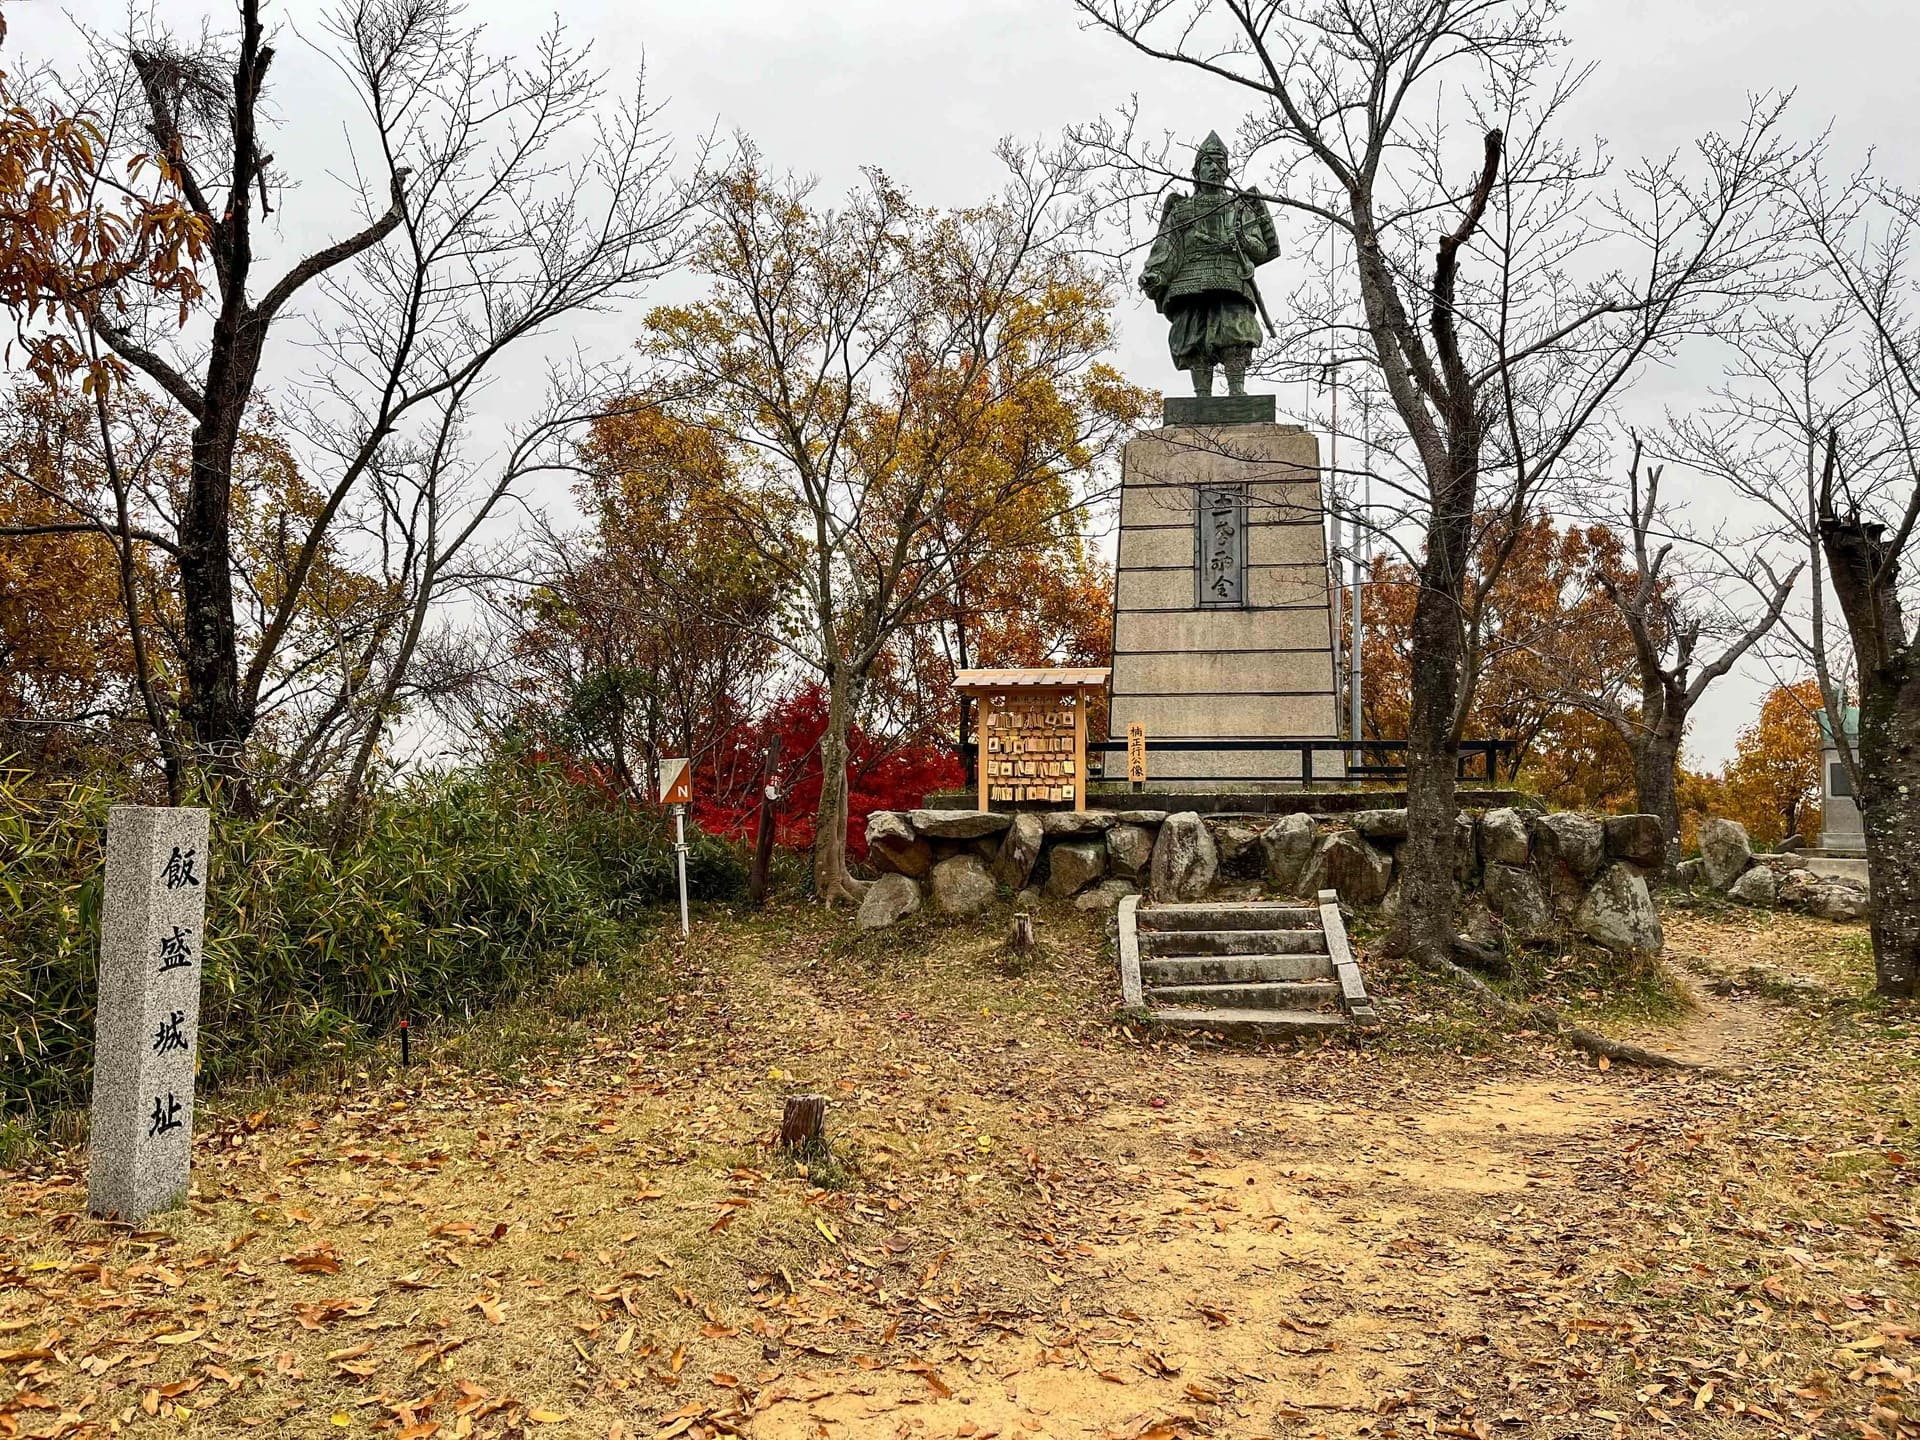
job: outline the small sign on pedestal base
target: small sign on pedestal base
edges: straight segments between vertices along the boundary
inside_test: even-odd
[[[206,809],[116,806],[109,811],[96,1026],[88,1209],[95,1215],[135,1223],[183,1201],[189,1182],[210,820]]]

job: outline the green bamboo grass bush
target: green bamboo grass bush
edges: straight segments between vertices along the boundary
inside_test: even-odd
[[[321,816],[284,813],[257,819],[215,815],[199,1054],[203,1085],[266,1078],[337,1052],[406,1016],[417,1022],[464,1014],[525,993],[568,967],[603,964],[623,947],[630,928],[664,912],[675,887],[670,835],[656,812],[614,804],[553,768],[514,760],[412,780],[377,798],[359,834],[336,847]],[[0,771],[0,1112],[0,1123],[42,1128],[57,1110],[86,1105],[89,1089],[103,844],[110,794],[103,784],[83,780],[30,790],[25,775]],[[734,900],[744,887],[744,866],[732,846],[697,834],[688,861],[693,892],[701,901]]]

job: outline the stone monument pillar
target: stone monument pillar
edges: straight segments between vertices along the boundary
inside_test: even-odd
[[[90,1142],[89,1211],[132,1223],[182,1202],[189,1183],[198,1013],[201,989],[209,823],[206,809],[115,806],[108,820]]]
[[[1852,790],[1851,779],[1834,740],[1826,715],[1822,712],[1819,716],[1822,745],[1822,832],[1818,849],[1823,856],[1850,859],[1864,859],[1866,855],[1863,819]],[[1844,713],[1848,742],[1858,750],[1858,708],[1848,707]]]
[[[1299,426],[1275,423],[1272,395],[1167,398],[1164,427],[1133,440],[1125,449],[1115,593],[1109,738],[1124,738],[1131,722],[1144,723],[1152,786],[1193,789],[1206,782],[1299,780],[1298,755],[1201,748],[1167,749],[1166,742],[1338,738],[1327,561],[1316,437]],[[1314,757],[1316,779],[1342,775],[1338,753],[1321,752]]]

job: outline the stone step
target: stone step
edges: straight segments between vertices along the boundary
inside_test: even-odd
[[[1139,939],[1142,957],[1185,956],[1227,956],[1273,954],[1299,955],[1327,953],[1325,934],[1318,930],[1266,930],[1227,929],[1159,932],[1140,931]]]
[[[1317,907],[1265,902],[1228,905],[1204,903],[1142,905],[1137,912],[1137,923],[1141,932],[1250,929],[1318,929],[1322,920]]]
[[[1265,1010],[1167,1008],[1149,1012],[1155,1024],[1176,1028],[1245,1032],[1274,1036],[1330,1033],[1346,1028],[1349,1022],[1342,1012]]]
[[[1336,1004],[1340,993],[1338,983],[1332,980],[1225,984],[1185,984],[1148,987],[1147,996],[1150,1006],[1194,1007],[1216,1010],[1311,1010],[1318,1006]]]
[[[1333,980],[1336,974],[1330,957],[1323,955],[1269,953],[1238,956],[1170,956],[1141,959],[1141,976],[1145,985],[1218,984],[1287,981]]]

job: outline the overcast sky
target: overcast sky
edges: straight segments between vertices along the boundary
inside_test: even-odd
[[[752,135],[770,166],[812,172],[832,191],[852,185],[862,164],[878,164],[927,204],[961,204],[983,199],[1000,179],[992,148],[1000,136],[1049,137],[1141,93],[1156,121],[1201,136],[1211,127],[1230,135],[1242,102],[1223,86],[1138,58],[1115,41],[1079,29],[1070,0],[709,0],[695,3],[569,0],[564,20],[617,78],[646,61],[653,97],[670,102],[665,121],[686,142],[708,130]],[[1599,62],[1571,128],[1604,136],[1620,161],[1685,146],[1705,130],[1738,124],[1750,91],[1794,89],[1796,126],[1808,135],[1831,123],[1836,149],[1849,159],[1877,146],[1888,178],[1920,183],[1912,67],[1920,46],[1920,9],[1892,0],[1572,0],[1567,23],[1576,56]],[[340,164],[343,133],[360,128],[316,54],[283,32],[274,74],[284,129],[271,143],[281,164],[297,176]],[[111,32],[124,26],[125,4],[96,0],[61,7],[46,0],[18,0],[7,7],[9,63],[70,59],[77,51],[74,20]],[[1753,673],[1726,685],[1699,720],[1694,757],[1714,763],[1729,753],[1733,734],[1748,721],[1764,677]],[[1163,325],[1143,300],[1127,318],[1119,362],[1136,383],[1172,388]],[[552,18],[552,10],[520,0],[467,0],[467,15],[496,29],[502,49],[524,48]],[[317,175],[282,210],[288,249],[325,234],[340,217],[336,190]],[[231,4],[158,0],[152,11],[183,31],[231,21]],[[280,0],[268,11],[277,23],[319,40],[320,0]],[[1692,378],[1654,376],[1644,393],[1685,405]],[[591,343],[614,347],[634,329],[631,317],[590,328]],[[1290,283],[1277,276],[1267,293],[1284,295]]]

